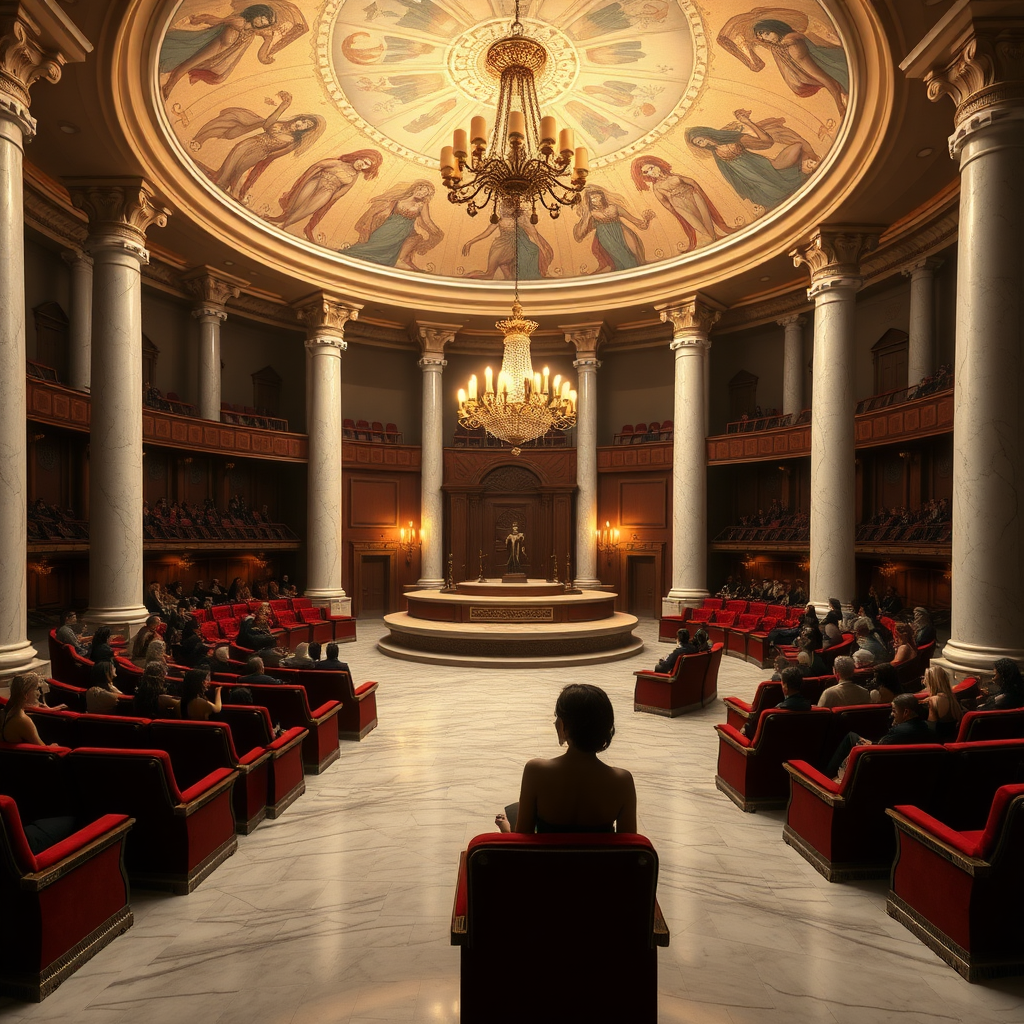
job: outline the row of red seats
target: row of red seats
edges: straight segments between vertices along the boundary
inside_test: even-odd
[[[278,641],[292,651],[300,642],[347,642],[355,640],[355,619],[350,616],[331,616],[326,609],[314,606],[309,598],[276,599],[269,602],[272,631]],[[210,609],[197,609],[194,613],[200,622],[200,631],[207,643],[214,644],[226,640],[230,641],[237,637],[243,618],[258,611],[264,602],[253,600],[245,603],[215,605]]]
[[[624,444],[638,444],[648,442],[667,442],[673,440],[674,432],[673,420],[669,419],[662,422],[652,421],[650,423],[624,424],[619,432],[614,435],[613,443],[617,445]]]
[[[368,422],[364,420],[354,420],[346,417],[343,421],[343,439],[347,440],[364,441],[379,443],[399,444],[403,442],[403,436],[395,423],[388,423],[384,425],[378,421]]]
[[[724,649],[721,643],[713,644],[711,652],[682,656],[678,658],[671,674],[643,670],[635,671],[634,710],[672,717],[703,708],[707,703],[717,698],[717,680]]]

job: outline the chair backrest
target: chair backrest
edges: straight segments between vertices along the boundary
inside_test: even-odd
[[[74,747],[99,747],[129,750],[138,749],[149,744],[145,742],[147,719],[124,715],[87,715],[80,716],[76,722]]]
[[[740,614],[735,624],[737,629],[742,630],[751,630],[755,628],[759,620],[758,614]]]
[[[217,604],[212,607],[212,613],[213,619],[218,621],[231,618],[234,613],[231,605],[227,604]]]
[[[831,667],[838,656],[845,656],[850,655],[855,645],[855,636],[851,633],[844,633],[842,641],[829,647],[823,651],[821,656],[827,665]]]
[[[716,609],[705,607],[690,609],[688,622],[709,622]]]
[[[1005,858],[1015,868],[1019,868],[1021,849],[1021,842],[1024,838],[1024,822],[1021,815],[1024,803],[1024,784],[1012,784],[999,787],[993,798],[990,811],[979,845],[979,856],[986,860],[992,860],[999,850],[1000,859]],[[1012,827],[1014,840],[1012,844],[1001,841],[1008,831],[1008,827]]]
[[[765,608],[765,614],[778,620],[783,620],[787,618],[790,610],[785,605],[769,604]]]
[[[719,669],[723,658],[725,645],[721,642],[713,644],[711,651],[708,668],[705,677],[702,692],[702,707],[708,698],[717,694],[717,681]]]
[[[771,616],[766,616],[761,619],[758,628],[760,632],[769,632],[777,626],[779,620],[775,617]]]
[[[147,745],[168,752],[174,772],[174,776],[181,788],[186,789],[218,768],[235,766],[239,761],[232,742],[230,727],[221,722],[154,720],[149,723],[147,730]]]
[[[716,597],[708,597],[703,599],[702,608],[714,611],[722,609],[724,604],[723,599]]]
[[[758,684],[751,702],[751,713],[754,714],[775,707],[782,701],[784,694],[781,682],[769,681],[763,681]]]
[[[946,744],[946,750],[955,755],[954,767],[949,774],[948,789],[942,815],[942,822],[959,831],[979,830],[985,827],[986,816],[997,791],[1001,786],[1024,783],[1024,739],[1004,739],[998,740]]]
[[[232,616],[236,618],[240,618],[246,616],[249,612],[248,604],[244,602],[232,604],[231,606]]]
[[[958,743],[988,740],[1024,738],[1024,708],[1010,710],[972,711],[964,713],[956,739]]]
[[[712,621],[716,624],[723,626],[731,626],[735,622],[736,616],[736,612],[728,611],[715,611]]]
[[[765,602],[749,602],[747,608],[748,613],[760,616],[765,614],[767,605]]]
[[[745,614],[748,610],[747,606],[748,602],[744,600],[737,599],[735,600],[727,600],[725,603],[726,610],[741,615]]]
[[[837,743],[850,732],[856,733],[865,739],[875,742],[887,733],[890,726],[891,706],[887,704],[863,704],[832,708],[834,720],[833,733]]]

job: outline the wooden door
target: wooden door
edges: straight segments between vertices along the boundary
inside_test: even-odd
[[[369,555],[363,554],[361,558],[360,573],[360,600],[359,617],[381,617],[389,612],[389,579],[390,555]]]
[[[647,556],[629,556],[627,568],[627,608],[628,612],[641,618],[657,618],[656,608],[657,598],[657,576],[654,555]]]

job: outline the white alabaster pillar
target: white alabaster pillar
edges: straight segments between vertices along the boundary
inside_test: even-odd
[[[859,258],[877,244],[877,235],[853,228],[817,228],[810,243],[792,253],[796,265],[807,264],[812,273],[808,296],[814,303],[813,389],[815,397],[811,412],[811,476],[809,597],[819,611],[827,611],[829,598],[835,596],[846,606],[855,598],[855,426],[854,355],[856,295],[863,283],[859,271]]]
[[[62,257],[71,269],[69,332],[69,386],[79,390],[90,389],[91,369],[92,308],[93,286],[93,259],[85,253],[78,251],[66,251]]]
[[[902,274],[911,278],[908,349],[908,368],[907,381],[908,387],[914,387],[925,377],[932,375],[936,371],[935,348],[935,321],[934,276],[943,261],[927,257],[903,269]]]
[[[89,216],[90,232],[86,247],[94,261],[89,494],[90,513],[89,596],[88,622],[131,633],[148,615],[142,601],[144,583],[142,514],[143,492],[141,266],[148,261],[144,232],[151,224],[166,225],[167,211],[156,203],[151,188],[139,179],[78,180],[69,184],[73,202]]]
[[[703,365],[704,399],[704,413],[703,436],[706,438],[710,433],[710,400],[711,388],[710,384],[711,378],[711,353],[712,343],[709,338],[702,351]]]
[[[577,474],[575,560],[572,571],[576,586],[582,589],[593,589],[601,586],[597,567],[597,372],[601,365],[597,355],[605,330],[603,322],[590,322],[562,327],[566,342],[574,346],[577,357],[572,364],[577,371],[577,403],[576,440]]]
[[[1024,497],[1024,349],[1021,332],[1024,321],[1024,203],[1021,192],[1024,171],[1024,11],[1019,4],[990,2],[952,8],[902,65],[911,77],[924,77],[931,100],[948,94],[956,104],[955,129],[949,141],[951,156],[958,160],[961,177],[954,374],[953,501],[951,634],[940,659],[957,676],[990,671],[996,658],[1011,658],[1024,666],[1024,595],[1019,578],[1024,566],[1024,535],[1019,510]]]
[[[297,307],[297,314],[307,325],[306,349],[309,353],[310,392],[307,396],[309,423],[307,495],[307,581],[305,595],[330,606],[334,614],[351,614],[351,601],[343,589],[343,521],[341,359],[347,345],[343,337],[345,323],[358,315],[357,309],[323,294]]]
[[[200,333],[199,344],[198,382],[199,388],[199,416],[204,419],[220,421],[222,388],[221,379],[221,355],[220,332],[221,324],[228,318],[225,310],[210,306],[202,306],[192,310],[192,315],[198,320]]]
[[[705,425],[705,356],[710,330],[720,317],[720,311],[697,296],[660,309],[661,320],[672,323],[673,335],[671,346],[675,356],[672,517],[672,586],[663,604],[663,614],[679,614],[683,607],[698,607],[707,595],[707,491]]]
[[[790,422],[794,422],[803,408],[803,328],[807,319],[799,314],[776,321],[784,330],[783,387],[783,414],[794,417]]]
[[[410,335],[420,346],[422,358],[417,362],[422,374],[421,439],[421,458],[420,543],[421,573],[416,585],[426,589],[439,589],[444,585],[443,570],[443,370],[446,365],[443,355],[445,346],[454,340],[461,325],[441,324],[416,321],[410,325]]]

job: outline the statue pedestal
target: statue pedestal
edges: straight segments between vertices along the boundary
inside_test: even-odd
[[[528,582],[527,574],[519,572],[521,573],[505,573],[501,578],[501,582],[504,584],[508,583],[515,584],[524,584]]]

